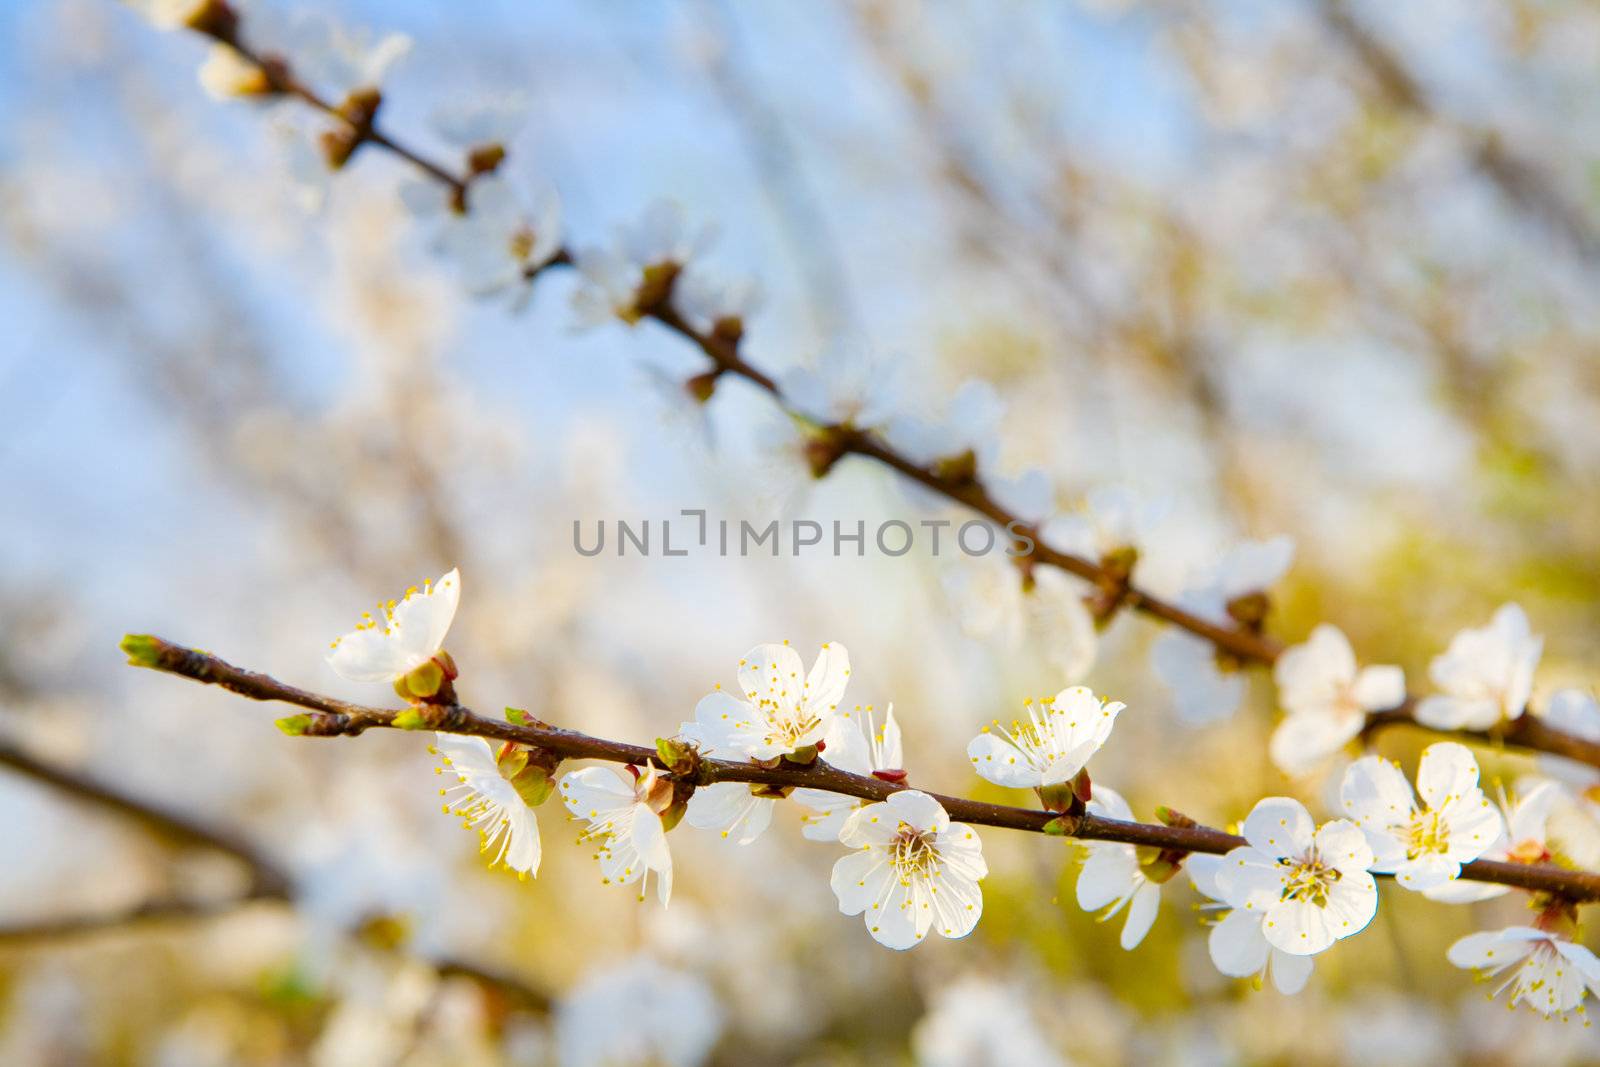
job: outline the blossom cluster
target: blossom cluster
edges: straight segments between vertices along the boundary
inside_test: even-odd
[[[537,874],[542,849],[533,809],[555,791],[593,849],[603,883],[635,886],[642,901],[652,876],[662,905],[670,900],[674,869],[667,835],[681,821],[743,846],[769,829],[780,802],[792,798],[802,809],[802,836],[845,848],[829,879],[841,913],[861,917],[873,940],[904,950],[934,934],[955,939],[970,933],[981,919],[987,865],[977,831],[952,819],[939,797],[908,786],[901,729],[893,709],[845,703],[853,672],[848,651],[835,641],[823,644],[809,667],[788,642],[755,646],[738,662],[734,689],[714,688],[659,748],[664,765],[587,766],[555,778],[558,762],[534,746],[439,732],[434,748],[454,783],[441,790],[446,809],[476,831],[490,861],[526,876]],[[1340,816],[1319,824],[1301,802],[1284,796],[1259,800],[1241,823],[1242,844],[1223,855],[1199,855],[1108,840],[1087,839],[1075,897],[1084,910],[1123,918],[1121,945],[1136,949],[1157,920],[1164,887],[1185,869],[1211,917],[1210,956],[1223,975],[1270,979],[1281,992],[1296,993],[1311,977],[1314,957],[1368,927],[1379,905],[1376,875],[1441,902],[1465,904],[1509,889],[1462,879],[1463,867],[1482,857],[1515,863],[1549,863],[1556,857],[1546,824],[1567,793],[1555,778],[1526,783],[1517,801],[1484,795],[1477,760],[1465,745],[1442,740],[1423,751],[1413,784],[1397,764],[1369,754],[1348,765],[1339,786]],[[1117,791],[1091,781],[1089,762],[1109,742],[1124,705],[1079,686],[1025,704],[1021,717],[982,729],[967,747],[974,772],[998,787],[1030,791],[1069,833],[1078,817],[1133,822],[1132,807]],[[455,660],[442,647],[460,601],[461,575],[453,571],[391,603],[333,644],[328,663],[351,681],[387,681],[418,709],[454,701]],[[1590,989],[1600,991],[1600,963],[1574,939],[1575,909],[1561,900],[1538,897],[1535,924],[1469,935],[1450,949],[1453,964],[1490,973],[1510,970],[1511,999],[1553,1016],[1578,1010]],[[1392,668],[1357,669],[1343,635],[1324,626],[1280,663],[1280,681],[1298,716],[1337,715],[1404,696]],[[1490,693],[1505,709],[1504,679],[1514,675],[1516,703],[1526,698],[1530,641],[1520,612],[1505,608],[1491,631],[1469,631],[1436,663],[1435,678],[1450,685],[1436,700],[1461,702],[1473,716]],[[751,780],[694,781],[693,769],[706,759],[767,769],[830,766],[886,784],[883,800]],[[1600,706],[1566,691],[1551,712],[1585,736],[1600,735]],[[1470,676],[1457,664],[1463,643],[1475,651]]]
[[[908,949],[929,936],[965,937],[981,919],[986,864],[976,830],[952,819],[941,798],[910,786],[895,710],[846,704],[852,666],[842,644],[825,643],[809,668],[788,643],[757,645],[738,664],[735,689],[712,691],[659,747],[661,760],[558,772],[560,761],[536,746],[438,732],[444,807],[476,832],[491,863],[533,877],[543,854],[534,809],[557,793],[595,855],[603,879],[670,901],[674,868],[667,835],[681,822],[745,846],[770,829],[781,801],[796,801],[805,838],[844,847],[829,879],[839,907],[886,947]],[[1215,919],[1207,941],[1217,970],[1295,992],[1309,981],[1315,957],[1368,926],[1379,905],[1378,875],[1441,903],[1465,903],[1512,891],[1461,877],[1474,861],[1575,866],[1600,862],[1600,771],[1556,760],[1491,800],[1471,750],[1446,740],[1423,751],[1412,782],[1397,764],[1363,754],[1338,774],[1338,816],[1319,823],[1299,800],[1265,797],[1242,819],[1242,844],[1220,856],[1087,839],[1075,897],[1084,910],[1122,918],[1121,946],[1134,950],[1157,922],[1164,888],[1183,870]],[[1072,683],[1091,670],[1100,631],[1129,596],[1160,513],[1121,489],[1101,488],[1064,516],[1042,470],[999,476],[993,443],[1004,408],[991,385],[964,382],[931,420],[903,414],[893,365],[839,345],[769,386],[789,417],[791,460],[819,478],[842,456],[841,434],[865,433],[916,471],[915,482],[977,493],[1050,549],[1075,556],[1091,588],[1026,556],[989,573],[954,573],[948,583],[972,634],[1044,634],[1054,666]],[[663,201],[604,244],[567,250],[558,195],[509,151],[527,113],[526,101],[506,96],[435,114],[432,131],[453,153],[452,168],[420,161],[423,176],[399,192],[469,292],[527,301],[537,275],[556,262],[577,267],[573,309],[582,325],[657,319],[689,334],[711,354],[736,346],[761,295],[754,282],[720,277],[702,261],[715,236]],[[1293,648],[1253,655],[1270,663],[1284,717],[1269,743],[1273,764],[1290,776],[1310,775],[1365,736],[1377,715],[1406,714],[1421,726],[1466,737],[1496,736],[1530,714],[1577,738],[1600,741],[1600,704],[1580,689],[1534,698],[1542,645],[1519,606],[1506,604],[1485,627],[1460,631],[1427,671],[1435,692],[1413,698],[1398,665],[1361,665],[1346,634],[1326,623]],[[313,202],[362,144],[376,142],[383,81],[410,46],[403,37],[355,33],[320,16],[286,19],[244,0],[140,0],[157,22],[199,30],[214,41],[199,78],[211,93],[273,105],[294,97],[320,108],[334,123],[312,136],[285,118],[294,165]],[[1167,615],[1189,619],[1154,642],[1151,659],[1181,721],[1200,726],[1231,716],[1246,697],[1245,661],[1212,633],[1249,642],[1264,636],[1273,587],[1289,569],[1295,545],[1279,537],[1241,542],[1192,574]],[[1071,835],[1085,819],[1133,822],[1130,802],[1089,776],[1089,761],[1108,743],[1123,705],[1075,684],[974,736],[967,751],[975,773],[1002,789],[1032,790],[1055,830]],[[411,706],[395,723],[425,729],[432,710],[454,706],[458,667],[443,645],[459,604],[461,577],[454,571],[389,603],[332,646],[329,665],[353,682],[388,682]],[[1551,1016],[1580,1011],[1589,990],[1600,991],[1600,963],[1576,939],[1576,906],[1552,894],[1534,894],[1532,924],[1468,935],[1448,951],[1454,965],[1508,977],[1509,998]],[[759,773],[821,763],[883,784],[877,800],[779,784]],[[698,781],[693,771],[709,758],[741,768],[741,776]],[[688,383],[692,399],[706,401],[729,360]]]

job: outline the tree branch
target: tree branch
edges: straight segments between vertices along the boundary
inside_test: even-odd
[[[483,717],[460,705],[423,705],[401,711],[369,707],[320,695],[286,684],[268,675],[239,668],[211,654],[141,634],[123,640],[132,664],[222,687],[250,699],[291,704],[313,712],[295,731],[310,737],[356,736],[375,727],[405,729],[396,719],[410,711],[418,712],[426,729],[531,745],[562,757],[666,768],[654,748],[607,740],[537,722],[519,724]],[[966,823],[1090,840],[1111,841],[1177,851],[1222,854],[1246,844],[1245,838],[1204,826],[1170,826],[1113,820],[1086,813],[1065,815],[930,793],[953,819]],[[691,785],[733,782],[816,789],[876,802],[912,785],[849,773],[818,759],[806,765],[784,762],[771,766],[702,758]],[[1600,901],[1600,874],[1542,864],[1528,865],[1479,860],[1463,866],[1461,877],[1549,894],[1575,902]]]
[[[1095,561],[1056,549],[1040,539],[1038,527],[1000,505],[978,474],[954,475],[915,462],[870,430],[844,423],[818,427],[839,454],[867,457],[939,495],[972,510],[1011,532],[1018,547],[1033,546],[1017,562],[1052,566],[1101,587],[1117,590],[1115,603],[1162,620],[1212,644],[1219,654],[1239,664],[1271,666],[1285,649],[1283,643],[1253,628],[1216,623],[1133,585],[1125,577]],[[447,186],[459,208],[464,210],[466,193],[477,174],[457,171],[406,145],[381,129],[372,113],[357,123],[347,112],[297,80],[286,57],[261,55],[251,51],[239,36],[237,22],[224,20],[222,24],[194,26],[195,31],[234,48],[243,58],[257,65],[277,90],[298,99],[349,127],[357,145],[368,143],[382,148]],[[670,284],[655,302],[639,311],[695,345],[710,361],[716,376],[731,374],[767,393],[779,406],[792,413],[775,378],[742,357],[739,338],[698,330],[675,309]],[[1501,742],[1559,754],[1600,768],[1600,743],[1558,731],[1524,713],[1494,735]],[[1416,722],[1411,714],[1416,698],[1408,696],[1398,707],[1375,714],[1368,732],[1400,722]],[[549,267],[572,266],[571,250],[561,249],[552,260],[526,271],[528,280]]]

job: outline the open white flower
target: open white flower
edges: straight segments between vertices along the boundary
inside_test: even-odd
[[[1162,883],[1151,879],[1135,845],[1116,842],[1084,841],[1081,846],[1086,854],[1076,887],[1077,900],[1081,909],[1091,912],[1106,909],[1100,921],[1109,920],[1126,907],[1127,913],[1120,939],[1122,949],[1131,950],[1140,944],[1153,924],[1159,909]],[[1135,818],[1126,800],[1113,790],[1097,784],[1087,807],[1091,813],[1107,818],[1132,822]],[[1175,865],[1165,868],[1175,874]]]
[[[1345,819],[1333,820],[1318,828],[1303,805],[1291,798],[1269,797],[1258,802],[1245,821],[1243,832],[1248,843],[1227,853],[1216,879],[1231,907],[1262,916],[1262,934],[1272,946],[1294,955],[1312,955],[1364,929],[1377,910],[1377,889],[1369,870],[1374,856],[1360,828]]]
[[[1405,681],[1402,669],[1391,665],[1359,668],[1347,637],[1336,627],[1324,623],[1315,628],[1306,643],[1285,650],[1273,667],[1281,705],[1287,716],[1273,734],[1269,750],[1274,764],[1289,775],[1305,774],[1360,734],[1369,713],[1394,707],[1405,699]]]
[[[1534,864],[1550,862],[1553,855],[1548,839],[1547,825],[1553,812],[1566,796],[1558,782],[1534,779],[1521,783],[1515,797],[1501,796],[1497,805],[1501,835],[1478,858],[1517,863]],[[1423,892],[1428,899],[1446,903],[1472,903],[1504,895],[1511,890],[1504,884],[1458,880],[1437,884]]]
[[[939,803],[923,792],[908,790],[892,794],[886,801],[867,805],[850,816],[840,836],[840,843],[858,850],[840,859],[832,869],[831,884],[843,915],[861,915],[874,940],[893,949],[906,949],[922,941],[930,930],[952,939],[964,936],[974,928],[983,910],[979,881],[988,874],[979,839],[972,827],[952,821]]]
[[[1202,910],[1213,913],[1207,951],[1219,972],[1230,977],[1260,979],[1263,975],[1269,976],[1275,988],[1285,995],[1297,994],[1308,981],[1314,966],[1314,956],[1287,953],[1269,943],[1263,933],[1264,913],[1232,908],[1228,903],[1216,876],[1225,862],[1222,856],[1198,854],[1188,858],[1185,866],[1196,889],[1212,902],[1201,906]]]
[[[1600,962],[1587,948],[1545,930],[1515,925],[1498,931],[1477,932],[1454,942],[1447,954],[1450,963],[1460,968],[1474,970],[1487,979],[1514,967],[1512,975],[1496,990],[1496,994],[1510,989],[1509,1007],[1524,1003],[1546,1017],[1563,1017],[1581,1008],[1590,990],[1600,996]]]
[[[1452,741],[1432,744],[1422,754],[1417,775],[1417,790],[1425,806],[1418,808],[1417,798],[1397,764],[1373,755],[1360,758],[1346,770],[1340,791],[1344,810],[1363,829],[1373,853],[1372,871],[1394,874],[1400,886],[1420,892],[1457,879],[1462,865],[1478,858],[1500,839],[1504,831],[1501,815],[1479,788],[1479,768],[1470,750]]]
[[[825,758],[828,763],[855,774],[869,775],[875,772],[901,770],[904,766],[902,735],[891,704],[887,708],[882,726],[877,725],[872,705],[838,713],[825,739]],[[796,789],[792,799],[812,811],[803,816],[802,834],[811,841],[836,842],[848,817],[866,802],[857,798],[818,789]]]
[[[327,660],[334,670],[348,680],[362,682],[397,681],[440,655],[444,639],[456,613],[459,601],[461,580],[457,570],[453,569],[434,583],[410,589],[398,603],[391,601],[380,607],[381,621],[368,613],[356,630],[333,641]]]
[[[849,664],[847,649],[837,643],[824,644],[810,674],[801,682],[802,661],[787,643],[758,645],[741,660],[738,678],[745,699],[741,702],[720,689],[705,697],[696,708],[696,721],[682,723],[680,735],[696,744],[702,754],[725,758],[774,759],[826,739],[836,720],[838,703],[848,682]],[[697,829],[714,830],[742,845],[754,841],[770,824],[778,795],[761,787],[735,782],[722,782],[699,788],[691,795],[685,817]]]
[[[552,260],[561,249],[562,229],[560,200],[551,188],[535,184],[526,194],[499,172],[474,179],[466,191],[466,212],[448,218],[438,240],[439,250],[457,266],[464,288],[473,295],[485,296],[510,291],[518,303],[531,292],[532,275]]]
[[[462,817],[464,827],[478,831],[481,851],[491,855],[490,866],[503,866],[524,876],[536,874],[542,855],[540,836],[534,810],[525,802],[511,782],[501,774],[493,750],[483,738],[439,733],[433,748],[443,761],[439,773],[456,775],[457,783],[440,790],[446,813]]]
[[[1085,686],[1062,690],[1052,701],[1026,702],[1027,721],[1015,719],[1008,730],[995,721],[993,734],[988,727],[968,745],[968,756],[980,776],[1003,787],[1040,789],[1070,782],[1109,738],[1117,716],[1126,706],[1118,701],[1103,701]]]
[[[1430,677],[1442,692],[1421,700],[1415,714],[1419,722],[1434,729],[1447,730],[1463,729],[1483,730],[1523,714],[1531,694],[1533,674],[1542,654],[1542,637],[1532,635],[1526,615],[1518,605],[1508,603],[1496,611],[1488,627],[1457,632],[1446,652],[1434,658],[1430,666]]]
[[[671,798],[672,786],[654,767],[641,772],[630,766],[625,770],[608,767],[590,767],[564,775],[559,786],[562,798],[572,815],[589,823],[579,839],[599,842],[595,857],[601,866],[603,884],[640,882],[639,899],[645,900],[650,872],[656,872],[658,896],[663,906],[669,902],[672,885],[672,861],[661,816]]]
[[[746,845],[757,839],[770,825],[779,797],[760,791],[760,787],[738,782],[719,782],[697,788],[687,804],[685,819],[693,828],[718,831],[722,837],[740,845]]]
[[[703,748],[726,758],[769,760],[794,753],[824,739],[835,717],[850,676],[849,654],[843,645],[835,642],[825,643],[808,674],[797,652],[786,643],[757,645],[740,660],[737,676],[741,699],[719,688],[698,702],[695,721],[683,723],[681,734]]]

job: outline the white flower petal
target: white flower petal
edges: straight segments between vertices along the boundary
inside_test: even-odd
[[[1267,797],[1258,802],[1247,817],[1243,829],[1243,835],[1253,848],[1269,857],[1276,858],[1300,854],[1311,847],[1315,831],[1315,825],[1308,811],[1298,801],[1284,797]]]

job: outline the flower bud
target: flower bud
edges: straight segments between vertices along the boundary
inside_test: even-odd
[[[689,396],[697,402],[703,404],[709,401],[714,394],[717,382],[723,372],[718,368],[691,377],[685,381],[684,387]]]
[[[663,765],[674,776],[691,780],[696,779],[700,766],[700,755],[697,747],[692,743],[676,738],[657,738],[656,743],[657,754]]]
[[[941,481],[960,486],[970,485],[976,481],[978,470],[976,451],[970,448],[958,454],[942,458],[936,461],[933,468],[935,474]]]
[[[783,757],[784,761],[793,764],[804,766],[809,766],[815,762],[819,755],[820,745],[813,744],[801,747]]]
[[[545,803],[554,788],[556,775],[561,761],[559,756],[544,749],[515,742],[507,742],[497,756],[497,767],[503,777],[512,784],[524,802],[532,808]]]
[[[681,270],[681,265],[671,261],[666,261],[644,268],[634,299],[633,307],[620,316],[630,324],[635,323],[661,306],[669,297],[674,283]]]

